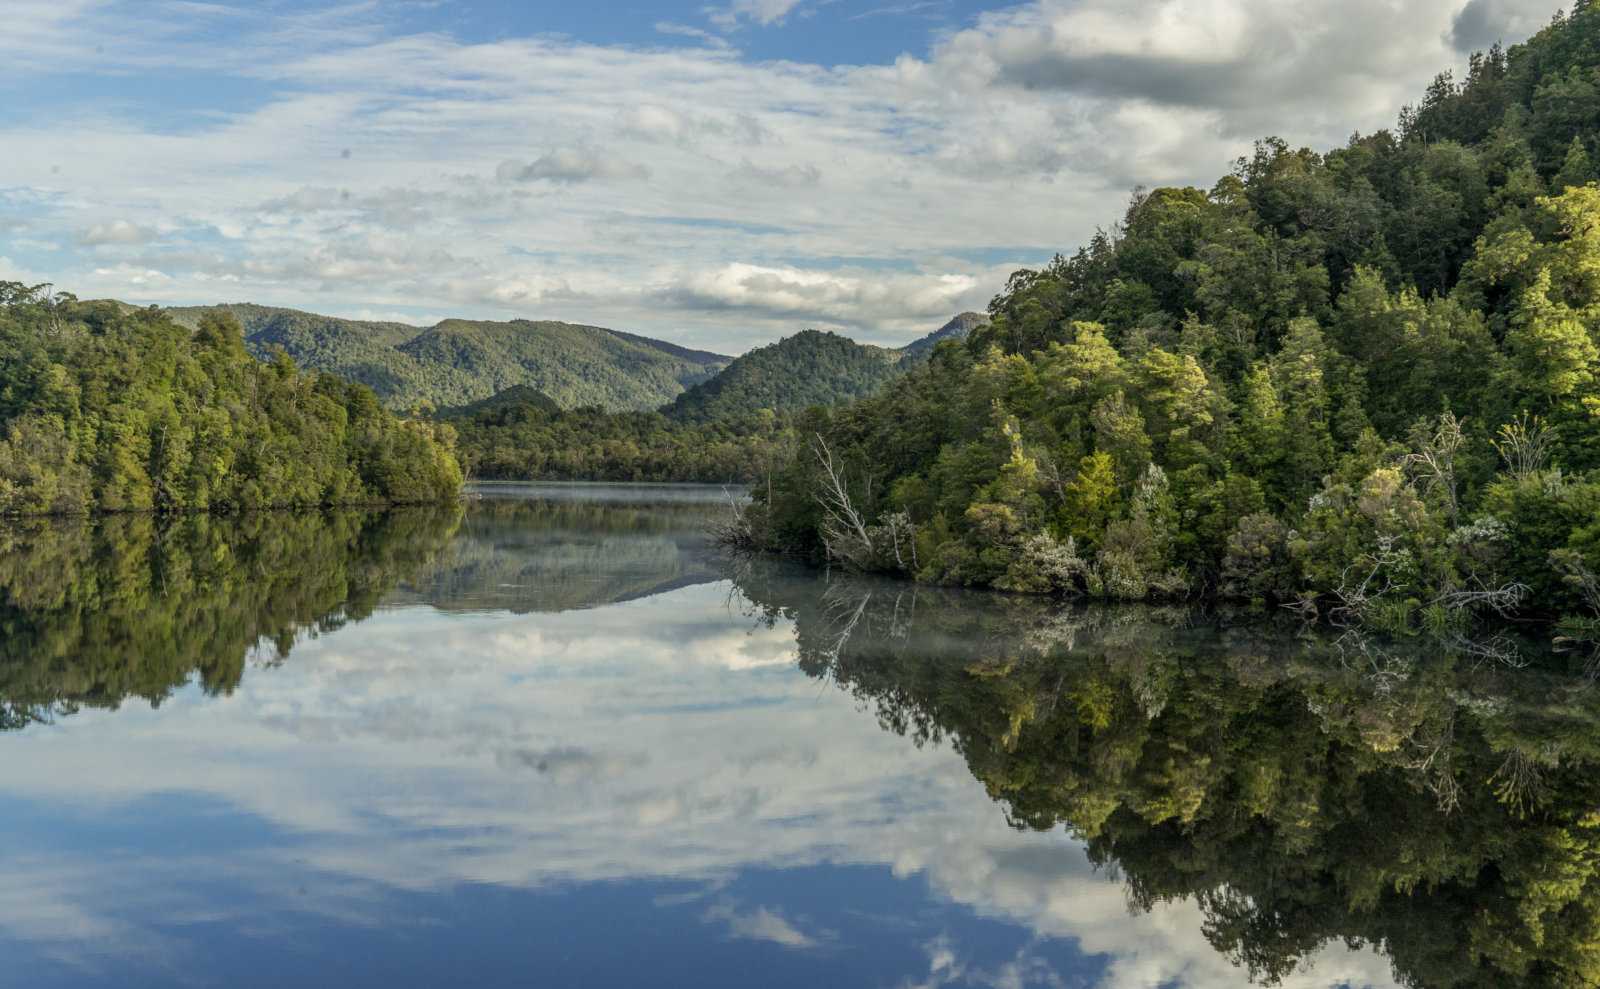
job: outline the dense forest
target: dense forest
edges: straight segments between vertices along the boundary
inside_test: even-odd
[[[610,413],[594,406],[565,410],[551,397],[529,388],[516,388],[466,406],[441,410],[437,416],[458,430],[461,458],[471,477],[491,479],[571,479],[621,481],[753,482],[768,475],[794,445],[793,419],[810,407],[838,405],[877,393],[891,381],[925,361],[938,341],[963,339],[986,318],[969,312],[904,348],[889,349],[863,345],[831,332],[805,331],[740,356],[711,379],[689,389],[659,411]]]
[[[1484,662],[1470,652],[1348,634],[1338,637],[1299,634],[1295,622],[1244,622],[1223,629],[1186,608],[1131,605],[1061,606],[1038,598],[1004,598],[855,577],[794,578],[788,569],[756,561],[737,580],[757,620],[794,622],[801,669],[856,696],[887,730],[956,750],[1016,828],[1066,831],[1086,844],[1090,860],[1124,882],[1131,910],[1194,901],[1204,916],[1203,937],[1258,984],[1316,979],[1307,967],[1321,949],[1346,943],[1385,954],[1402,986],[1535,987],[1594,985],[1600,978],[1600,815],[1600,747],[1593,729],[1600,697],[1578,657],[1544,656],[1522,670]]]
[[[835,333],[808,330],[740,356],[715,377],[684,392],[662,411],[671,419],[690,422],[731,419],[765,408],[779,414],[797,412],[813,405],[834,405],[873,394],[898,373],[900,352],[863,345]]]
[[[1600,9],[1585,1],[1524,44],[1473,56],[1464,82],[1443,74],[1392,131],[1357,136],[1326,155],[1265,139],[1210,189],[1166,188],[1137,192],[1120,223],[1042,270],[1017,272],[991,307],[992,322],[869,400],[805,417],[796,450],[736,526],[739,542],[934,582],[1123,599],[1216,595],[1275,604],[1393,630],[1456,629],[1474,614],[1571,616],[1574,635],[1600,630],[1600,194],[1594,157],[1600,137]]]
[[[525,395],[519,400],[490,400],[468,411],[444,410],[437,419],[458,433],[458,452],[468,476],[475,480],[560,480],[749,483],[776,467],[793,443],[791,431],[771,412],[700,423],[685,423],[656,412],[610,412],[592,407],[564,411]]]
[[[108,302],[84,303],[42,287],[0,282],[0,515],[79,514],[90,511],[185,511],[442,501],[456,497],[462,480],[448,428],[428,422],[399,420],[383,409],[370,389],[321,372],[302,373],[283,352],[262,363],[246,351],[239,324],[226,314],[208,314],[191,331],[156,309],[139,309]]]
[[[729,358],[604,328],[549,321],[518,320],[499,322],[448,319],[428,329],[399,323],[347,320],[293,310],[247,304],[168,309],[174,320],[195,329],[206,316],[224,314],[234,317],[243,328],[247,349],[266,360],[281,349],[305,367],[326,371],[372,388],[388,408],[406,413],[418,408],[465,405],[518,385],[540,390],[568,408],[593,405],[612,410],[654,409],[728,365]]]

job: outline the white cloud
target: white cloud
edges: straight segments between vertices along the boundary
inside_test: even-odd
[[[754,164],[748,159],[743,159],[738,167],[729,174],[734,181],[772,188],[794,189],[820,186],[823,176],[822,170],[816,165],[809,162],[775,166],[762,166]]]
[[[724,5],[706,7],[706,15],[713,23],[726,30],[730,30],[745,22],[752,22],[765,27],[782,23],[803,4],[804,0],[733,0]]]
[[[805,933],[777,909],[760,906],[752,910],[741,910],[736,905],[724,903],[709,908],[704,915],[705,921],[726,924],[729,935],[738,939],[764,941],[790,948],[804,949],[817,947],[822,942],[818,937]]]
[[[151,231],[124,220],[119,219],[105,223],[96,224],[86,229],[79,237],[79,243],[86,246],[117,245],[139,244],[151,240],[154,235]]]
[[[735,353],[822,319],[863,339],[900,343],[943,322],[935,302],[982,308],[1015,267],[1072,249],[1117,216],[1134,184],[1211,183],[1254,138],[1272,133],[1320,148],[1390,123],[1437,71],[1461,60],[1453,42],[1477,22],[1528,31],[1537,0],[1355,0],[1353,7],[1312,0],[1164,0],[1133,6],[1111,0],[1036,0],[990,14],[891,65],[850,67],[750,61],[723,45],[622,49],[545,36],[467,43],[440,34],[394,35],[362,4],[276,18],[234,7],[238,43],[216,46],[194,18],[160,17],[140,3],[22,0],[0,43],[0,78],[37,80],[40,67],[137,73],[174,62],[267,92],[248,107],[194,116],[181,128],[91,99],[1,124],[7,204],[24,204],[30,240],[73,245],[95,226],[99,242],[45,257],[8,245],[7,254],[86,296],[149,295],[96,252],[139,249],[138,267],[170,275],[162,302],[213,302],[217,293],[327,312],[561,318],[666,336],[679,342]],[[775,23],[809,8],[784,1],[721,7],[742,24]],[[133,231],[161,231],[160,243],[134,239]]]
[[[972,293],[979,288],[977,280],[963,275],[915,275],[875,272],[843,272],[787,267],[767,267],[736,263],[716,269],[686,273],[656,290],[655,299],[685,310],[734,309],[800,317],[849,321],[862,311],[897,312],[927,318],[955,312],[972,301]]]

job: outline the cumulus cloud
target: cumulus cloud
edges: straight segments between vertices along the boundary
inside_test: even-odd
[[[852,273],[788,267],[767,267],[735,262],[718,269],[685,273],[675,281],[656,290],[655,299],[683,309],[737,309],[814,318],[850,320],[860,311],[898,311],[928,317],[955,312],[978,285],[970,276],[946,274]]]
[[[557,148],[530,162],[510,160],[501,163],[496,172],[498,179],[511,182],[546,181],[561,184],[574,184],[598,180],[646,179],[650,177],[650,169],[642,164],[619,158],[592,148]]]
[[[87,246],[142,244],[152,239],[155,235],[149,230],[123,219],[119,219],[104,223],[96,224],[83,231],[79,238],[79,243]]]
[[[1215,122],[1229,134],[1339,127],[1339,138],[1353,126],[1389,122],[1400,103],[1414,98],[1421,83],[1455,59],[1442,40],[1456,17],[1459,0],[1426,0],[1401,6],[1386,0],[1354,0],[1336,5],[1320,0],[1160,0],[1135,6],[1111,0],[1042,0],[982,17],[974,28],[953,34],[937,49],[933,62],[957,71],[945,78],[965,81],[968,88],[998,85],[1026,91],[1053,92],[1095,101],[1142,101],[1219,115]],[[1544,0],[1472,0],[1493,9],[1494,17],[1513,38],[1532,26],[1520,19],[1520,10]]]

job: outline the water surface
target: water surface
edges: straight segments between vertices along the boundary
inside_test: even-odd
[[[1595,774],[1600,706],[1577,657],[1518,668],[1259,623],[1231,625],[1177,610],[1097,609],[832,576],[773,561],[725,560],[704,535],[720,489],[505,486],[460,509],[13,526],[0,535],[0,905],[1,984],[36,986],[303,985],[885,986],[1583,985],[1600,963],[1600,785]]]

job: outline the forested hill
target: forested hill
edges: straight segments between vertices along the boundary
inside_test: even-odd
[[[226,313],[208,313],[190,330],[161,311],[106,302],[84,303],[41,287],[0,281],[0,516],[118,511],[228,510],[449,500],[457,495],[462,479],[448,427],[399,420],[381,407],[371,390],[324,372],[301,372],[285,354],[263,363],[245,351],[240,326]]]
[[[1442,75],[1393,130],[1358,136],[1326,154],[1265,139],[1210,188],[1162,188],[1137,194],[1120,221],[1069,257],[1015,275],[991,307],[992,323],[850,410],[807,418],[795,457],[748,517],[750,541],[932,581],[1123,598],[1216,594],[1295,606],[1390,630],[1458,630],[1475,615],[1569,615],[1575,635],[1600,637],[1600,192],[1594,158],[1600,138],[1600,8],[1586,0],[1526,43],[1473,56],[1464,82]]]
[[[192,328],[208,313],[227,312],[241,323],[248,349],[265,358],[279,347],[304,366],[324,370],[372,388],[389,408],[405,410],[424,402],[439,406],[456,406],[487,398],[509,387],[527,384],[567,407],[594,405],[616,410],[656,408],[728,365],[730,358],[604,328],[550,321],[517,320],[506,322],[447,320],[427,329],[398,323],[348,320],[287,309],[245,304],[168,309],[175,320]]]
[[[987,324],[989,319],[988,315],[972,312],[966,312],[956,316],[939,329],[900,349],[904,360],[915,361],[928,359],[938,344],[947,340],[963,341],[975,330]]]
[[[837,405],[873,394],[909,367],[928,358],[939,341],[964,339],[974,328],[987,324],[987,316],[966,312],[904,348],[890,349],[859,343],[832,332],[808,330],[743,355],[710,380],[687,390],[663,410],[670,418],[691,422],[729,419],[766,409],[784,416],[812,407]]]
[[[777,413],[795,412],[812,405],[830,405],[872,394],[897,373],[900,355],[895,351],[858,343],[835,333],[807,330],[742,355],[716,376],[684,392],[662,411],[671,418],[686,421],[725,419],[767,408]]]

